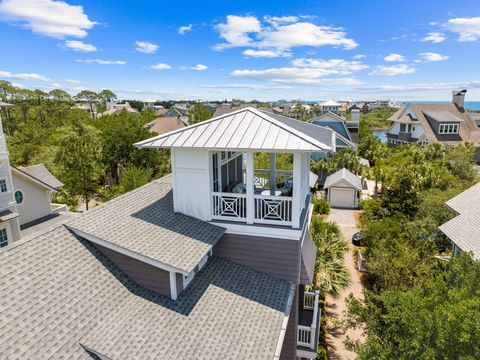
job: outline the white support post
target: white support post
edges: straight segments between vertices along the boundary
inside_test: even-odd
[[[302,185],[301,187],[302,175],[301,171],[302,169],[302,154],[298,152],[294,153],[293,166],[293,183],[292,206],[292,228],[299,228],[300,224],[300,218],[302,195]]]
[[[246,168],[246,218],[247,224],[253,224],[254,220],[254,175],[254,152],[245,152]]]
[[[270,153],[270,172],[269,176],[270,188],[270,194],[271,196],[275,196],[276,184],[276,154],[274,153]]]
[[[177,288],[176,277],[176,273],[174,272],[169,272],[170,287],[171,297],[172,300],[176,300],[177,298]]]

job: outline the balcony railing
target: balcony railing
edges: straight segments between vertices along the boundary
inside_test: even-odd
[[[318,320],[320,316],[318,306],[319,294],[318,290],[313,293],[311,292],[305,292],[303,299],[303,309],[309,311],[313,311],[311,323],[309,326],[303,325],[297,325],[298,332],[297,337],[297,345],[303,347],[309,348],[313,351],[316,351],[318,335],[317,328]]]
[[[253,205],[254,209],[252,222],[261,224],[284,225],[292,225],[292,197],[284,196],[280,196],[262,195],[258,194],[253,196]],[[233,221],[246,222],[248,213],[247,204],[247,198],[246,194],[213,192],[212,195],[212,219]]]

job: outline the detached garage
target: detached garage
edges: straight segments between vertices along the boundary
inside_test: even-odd
[[[324,188],[327,192],[327,200],[333,208],[345,208],[352,209],[358,207],[358,203],[359,195],[362,190],[362,183],[361,178],[344,168],[328,176],[325,181]]]

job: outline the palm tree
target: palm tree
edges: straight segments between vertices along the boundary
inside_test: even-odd
[[[317,252],[315,270],[315,282],[317,287],[320,288],[323,294],[328,293],[334,297],[338,297],[343,289],[345,289],[350,283],[350,275],[343,262],[344,257],[349,248],[347,242],[342,238],[340,230],[337,224],[333,222],[326,222],[320,217],[313,217],[310,231],[311,231],[312,240],[315,244],[317,248]]]

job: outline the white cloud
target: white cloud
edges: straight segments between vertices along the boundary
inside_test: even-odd
[[[367,57],[365,56],[367,55],[361,54],[360,54],[353,56],[354,61],[355,60],[359,60]]]
[[[443,93],[452,89],[458,88],[479,89],[480,87],[480,80],[475,81],[460,82],[440,83],[424,83],[416,84],[394,85],[388,85],[370,86],[358,87],[354,89],[358,91],[371,92],[397,92],[419,92],[423,93],[429,91],[441,92]]]
[[[297,22],[298,18],[293,16],[283,17],[265,17],[266,24],[262,25],[260,21],[254,16],[243,16],[228,15],[226,23],[217,24],[216,29],[220,32],[220,36],[227,42],[215,45],[214,50],[220,50],[235,47],[258,47],[263,50],[267,49],[288,50],[294,47],[303,46],[307,46],[318,47],[328,45],[352,49],[359,45],[353,40],[347,37],[346,33],[340,28],[329,26],[321,26],[308,22]]]
[[[46,77],[42,75],[40,75],[36,73],[12,73],[8,71],[4,71],[0,70],[0,78],[10,78],[14,79],[31,80],[44,81],[48,81],[50,80]]]
[[[451,19],[443,26],[447,29],[458,34],[458,41],[465,42],[471,42],[476,41],[480,39],[480,17],[476,17],[472,18],[457,18]]]
[[[431,32],[426,34],[428,35],[426,36],[419,41],[426,42],[439,43],[443,42],[446,38],[444,34],[439,32]]]
[[[369,66],[359,61],[348,61],[341,59],[332,59],[328,60],[318,59],[310,59],[300,58],[292,61],[292,65],[302,68],[321,69],[327,71],[329,76],[331,74],[347,75],[360,70],[368,68]]]
[[[419,54],[422,60],[426,62],[435,62],[447,60],[450,57],[448,56],[447,56],[432,52],[424,52]]]
[[[74,84],[80,84],[81,82],[80,80],[72,79],[65,79],[64,81],[65,83]]]
[[[377,66],[375,70],[370,73],[370,75],[375,75],[394,76],[406,74],[410,74],[415,73],[415,68],[409,66],[405,64],[397,64],[399,65],[385,66]]]
[[[262,91],[279,90],[290,89],[293,87],[289,86],[275,86],[259,84],[250,84],[235,83],[231,84],[205,84],[199,85],[204,88],[215,89],[239,89],[258,90]]]
[[[96,52],[97,48],[93,45],[85,43],[81,41],[75,40],[69,40],[65,42],[64,46],[75,51],[86,52]]]
[[[283,16],[279,17],[266,15],[265,17],[264,15],[264,20],[268,23],[273,24],[271,25],[277,26],[281,24],[285,24],[297,22],[298,21],[298,17],[296,16]]]
[[[158,64],[150,66],[151,69],[160,70],[161,70],[171,69],[171,66],[165,63],[158,63]]]
[[[198,64],[196,65],[191,67],[187,67],[185,66],[181,67],[181,69],[186,70],[190,70],[203,71],[208,69],[208,66],[202,64]]]
[[[190,24],[188,25],[179,27],[177,30],[178,33],[182,35],[183,35],[188,32],[192,30],[192,24]]]
[[[93,28],[96,23],[90,20],[84,12],[83,6],[77,5],[71,5],[64,1],[44,0],[3,0],[0,4],[0,15],[3,20],[9,23],[19,24],[24,27],[36,33],[55,38],[75,37],[82,38],[87,35],[87,30]]]
[[[136,41],[135,44],[136,47],[135,48],[136,50],[142,53],[151,54],[155,53],[158,49],[160,47],[156,44],[146,41]]]
[[[60,88],[63,86],[59,83],[51,83],[47,86],[49,87],[54,88]]]
[[[292,66],[288,67],[274,68],[270,68],[259,70],[253,70],[245,69],[232,71],[231,75],[235,77],[240,77],[261,80],[266,80],[279,83],[314,84],[322,84],[331,85],[335,84],[342,85],[357,84],[360,82],[356,79],[351,77],[343,77],[327,79],[323,77],[334,75],[348,75],[369,67],[360,61],[348,61],[341,59],[332,59],[328,60],[318,59],[299,58],[291,61]]]
[[[256,17],[250,16],[243,16],[227,15],[227,22],[216,25],[216,29],[220,32],[220,35],[227,43],[217,44],[214,49],[218,50],[241,46],[248,46],[253,42],[248,33],[257,33],[261,31],[261,26],[260,22]]]
[[[260,50],[248,49],[244,51],[243,50],[243,55],[250,57],[263,58],[271,58],[284,57],[288,57],[292,56],[292,53],[287,51],[275,50]]]
[[[94,63],[102,65],[122,65],[126,64],[126,61],[120,60],[111,60],[93,59],[77,59],[76,62],[84,63],[89,64],[94,64]]]
[[[389,62],[402,62],[406,61],[406,59],[403,55],[399,54],[391,53],[390,54],[384,57],[384,61]]]

